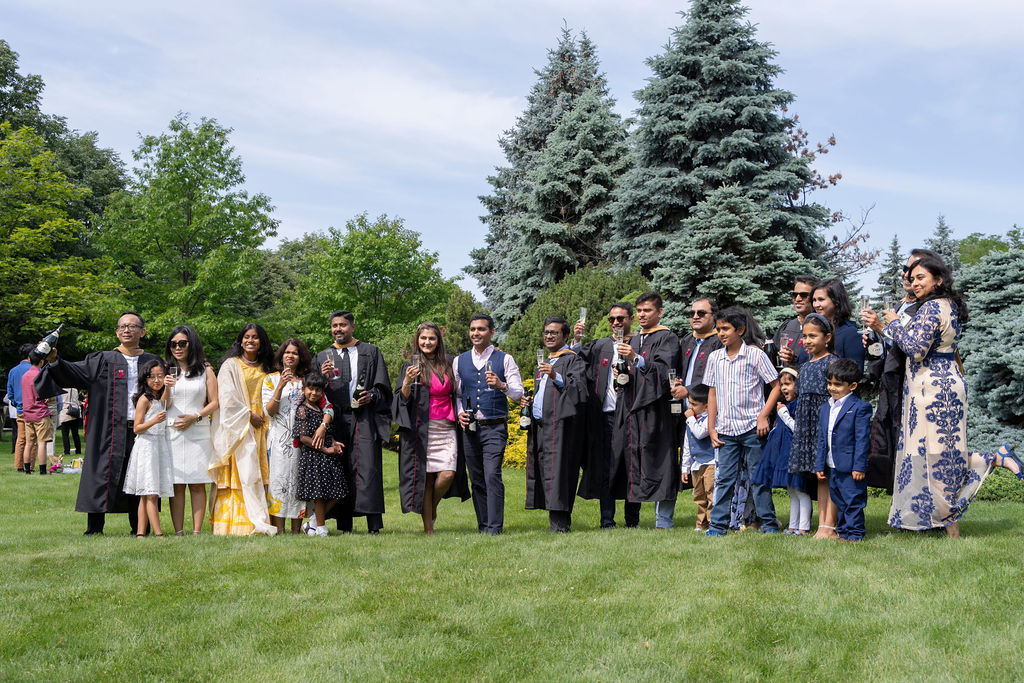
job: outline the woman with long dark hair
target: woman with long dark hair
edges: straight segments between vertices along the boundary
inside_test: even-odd
[[[971,453],[967,451],[966,406],[966,385],[957,355],[962,329],[968,315],[966,303],[955,289],[951,272],[939,257],[925,256],[910,267],[909,279],[920,308],[915,316],[905,325],[893,311],[885,311],[885,328],[873,312],[866,311],[862,319],[877,332],[885,331],[907,356],[902,424],[897,453],[895,484],[889,522],[895,528],[913,530],[944,528],[949,537],[959,537],[959,523],[987,475],[997,466],[1006,468],[1019,479],[1024,479],[1022,464],[1008,444],[995,453]]]
[[[446,354],[442,332],[436,324],[430,321],[419,324],[406,355],[408,359],[398,374],[399,380],[395,389],[392,408],[393,418],[399,426],[399,445],[400,501],[404,512],[421,513],[425,534],[433,534],[440,498],[457,496],[464,500],[469,498],[464,457],[460,451],[456,424],[453,358]]]
[[[207,500],[207,485],[213,483],[208,470],[213,460],[212,421],[219,408],[217,377],[207,363],[202,343],[194,329],[187,325],[179,325],[173,329],[166,342],[164,356],[169,369],[164,383],[169,390],[170,402],[167,409],[167,438],[170,446],[174,484],[174,496],[170,499],[171,516],[176,535],[184,535],[185,487],[191,496],[192,510],[192,535],[201,533]]]
[[[833,327],[834,353],[837,357],[852,359],[858,363],[863,370],[865,351],[861,335],[856,323],[851,318],[853,312],[851,302],[845,286],[839,279],[832,278],[820,281],[814,285],[812,293],[812,306],[815,312],[826,317]],[[809,357],[802,349],[797,359],[802,365]]]
[[[268,426],[263,404],[261,388],[268,374],[273,371],[274,353],[267,332],[259,324],[249,323],[241,330],[232,346],[224,356],[218,376],[218,394],[220,407],[219,426],[214,436],[214,460],[209,471],[216,485],[211,517],[213,534],[224,535],[276,534],[277,529],[270,522],[267,494],[269,467],[267,456],[267,436]]]
[[[292,435],[296,410],[303,402],[303,379],[310,370],[312,363],[312,356],[305,343],[296,338],[290,338],[280,345],[274,357],[274,372],[267,376],[262,387],[262,401],[270,422],[268,440],[270,513],[272,521],[280,533],[284,532],[286,519],[291,519],[291,532],[297,534],[301,532],[300,527],[305,501],[297,497],[299,449],[294,447]]]

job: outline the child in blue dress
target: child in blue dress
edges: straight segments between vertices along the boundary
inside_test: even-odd
[[[778,406],[776,422],[766,441],[761,460],[752,481],[773,488],[783,488],[788,490],[791,503],[789,526],[783,533],[797,535],[806,535],[810,528],[810,517],[812,506],[811,498],[804,490],[804,475],[790,473],[789,468],[794,422],[792,414],[796,409],[798,392],[797,385],[799,374],[795,368],[786,367],[781,370],[779,382],[781,394],[786,404]]]

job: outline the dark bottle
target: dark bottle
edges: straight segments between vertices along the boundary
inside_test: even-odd
[[[466,395],[465,402],[466,411],[469,416],[469,422],[466,428],[467,431],[472,432],[476,432],[478,427],[474,409],[473,410],[471,399]]]
[[[866,359],[869,362],[876,361],[883,357],[884,351],[884,346],[881,336],[873,330],[868,329],[867,334]]]
[[[358,401],[366,392],[366,377],[365,374],[360,376],[353,390],[351,407],[354,410],[360,407]]]
[[[519,425],[521,430],[528,430],[532,423],[532,414],[530,405],[526,405],[521,408],[519,420]]]
[[[44,339],[39,342],[35,348],[35,352],[41,356],[47,356],[58,341],[63,325],[61,322],[55,329],[48,333]]]

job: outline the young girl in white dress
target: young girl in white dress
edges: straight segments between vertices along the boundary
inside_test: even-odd
[[[146,362],[139,370],[137,391],[133,398],[135,405],[134,432],[136,436],[129,460],[124,487],[126,493],[140,496],[136,536],[141,537],[146,533],[147,521],[151,525],[155,536],[162,536],[159,520],[158,502],[161,497],[168,498],[173,495],[173,483],[170,452],[166,436],[166,409],[163,402],[166,365],[161,358]]]
[[[167,403],[167,436],[171,455],[174,495],[170,502],[171,516],[176,535],[183,535],[186,487],[192,500],[192,535],[199,535],[203,524],[207,500],[207,486],[213,482],[207,470],[213,458],[212,437],[212,422],[219,405],[216,373],[207,364],[202,343],[194,329],[187,325],[179,325],[172,330],[165,347],[165,359],[168,365],[168,376],[164,383],[170,390]]]

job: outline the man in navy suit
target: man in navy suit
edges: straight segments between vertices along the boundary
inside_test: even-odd
[[[831,397],[827,404],[822,405],[819,416],[818,444],[815,468],[819,480],[828,479],[830,494],[838,509],[837,533],[841,539],[852,542],[861,540],[865,533],[864,511],[867,500],[867,488],[866,475],[870,450],[872,408],[870,404],[854,394],[863,372],[857,362],[847,358],[838,358],[830,364],[826,374],[828,391]]]

